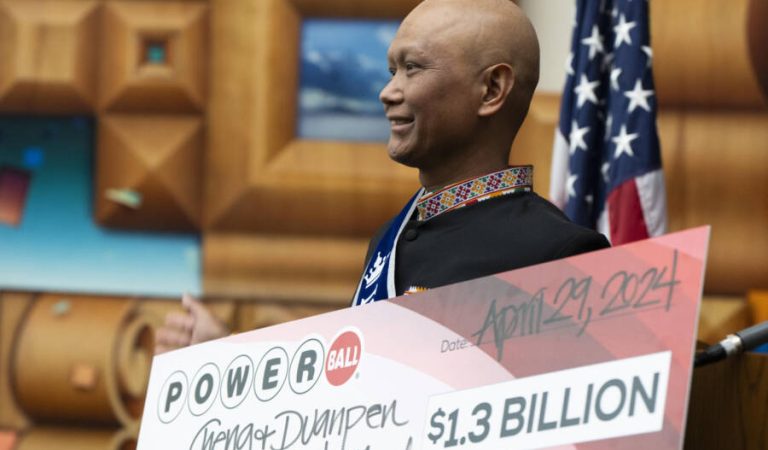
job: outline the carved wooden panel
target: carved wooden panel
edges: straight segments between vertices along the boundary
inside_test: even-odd
[[[137,444],[137,432],[133,430],[122,430],[98,428],[84,428],[47,426],[33,427],[26,433],[19,437],[17,446],[13,450],[122,450],[135,449]]]
[[[98,39],[98,22],[100,2],[88,0],[1,0],[0,5],[0,86],[0,111],[19,113],[90,113],[94,108],[96,89],[96,74],[95,52]]]
[[[30,307],[34,298],[34,294],[28,293],[0,292],[0,428],[6,428],[18,430],[24,430],[29,424],[29,420],[19,406],[14,395],[11,380],[11,362],[14,348],[17,343],[20,326]]]
[[[141,416],[151,360],[153,342],[148,322],[140,315],[136,314],[136,303],[128,299],[65,294],[40,294],[35,300],[20,330],[11,365],[15,395],[21,408],[36,421],[87,422],[134,427]]]
[[[205,2],[191,1],[111,1],[105,2],[100,55],[101,66],[99,101],[99,107],[110,111],[129,112],[202,112],[205,108],[207,82],[208,8]]]
[[[347,305],[353,294],[362,271],[368,241],[364,238],[345,238],[308,236],[264,235],[206,232],[203,239],[204,292],[210,296],[251,299],[255,298],[273,300],[298,301]]]
[[[96,218],[101,224],[116,227],[165,230],[195,230],[199,225],[204,138],[201,118],[194,116],[108,115],[102,117],[99,124],[98,149],[95,196]]]

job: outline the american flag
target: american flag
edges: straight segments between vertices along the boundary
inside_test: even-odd
[[[657,104],[652,73],[653,54],[650,46],[648,0],[578,0],[573,32],[571,53],[566,64],[567,79],[562,101],[559,125],[554,144],[550,197],[574,222],[596,229],[604,234],[616,245],[663,234],[666,229],[666,198],[656,123]]]

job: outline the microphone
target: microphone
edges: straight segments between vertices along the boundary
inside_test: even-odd
[[[694,367],[701,367],[722,360],[726,358],[752,349],[764,343],[768,342],[768,320],[735,333],[728,336],[717,344],[711,346],[695,355],[694,363]]]

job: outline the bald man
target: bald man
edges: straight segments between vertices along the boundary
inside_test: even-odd
[[[425,0],[404,19],[387,53],[392,78],[379,95],[392,128],[387,150],[393,161],[417,168],[422,186],[400,213],[377,232],[369,247],[365,268],[351,305],[360,305],[607,247],[609,242],[600,234],[571,223],[558,209],[532,192],[532,167],[508,167],[509,150],[526,115],[539,75],[539,47],[533,26],[518,7],[509,0]],[[226,335],[229,331],[212,317],[205,307],[186,295],[183,301],[189,313],[169,315],[166,326],[157,332],[158,352]]]

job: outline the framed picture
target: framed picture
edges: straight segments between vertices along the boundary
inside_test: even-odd
[[[300,49],[300,75],[296,137],[303,139],[372,142],[384,142],[388,141],[390,125],[385,116],[379,94],[391,77],[386,56],[387,50],[396,32],[399,22],[390,20],[304,19],[302,26]]]
[[[368,236],[399,210],[418,185],[416,171],[390,161],[385,150],[388,130],[354,136],[311,134],[303,127],[300,96],[302,55],[322,64],[322,55],[312,54],[312,48],[302,48],[302,31],[312,33],[313,23],[354,29],[353,33],[394,33],[395,25],[420,1],[416,0],[249,0],[240,2],[219,2],[213,14],[213,30],[206,201],[204,211],[206,229],[221,231],[254,230],[260,232],[352,236]],[[303,92],[312,102],[327,102],[322,112],[350,112],[355,108],[331,103],[356,102],[354,95],[338,95],[344,89],[357,89],[348,80],[332,95],[325,95],[333,90]],[[339,63],[360,69],[366,64],[386,70],[386,61],[369,61],[344,49],[345,34],[340,32],[337,38]],[[369,111],[373,122],[375,104],[369,99],[355,106]],[[323,46],[326,57],[333,52],[334,37],[328,36]],[[371,80],[383,87],[381,76]],[[337,128],[355,128],[355,123]],[[311,45],[319,45],[316,38]],[[378,39],[374,34],[368,40]]]

